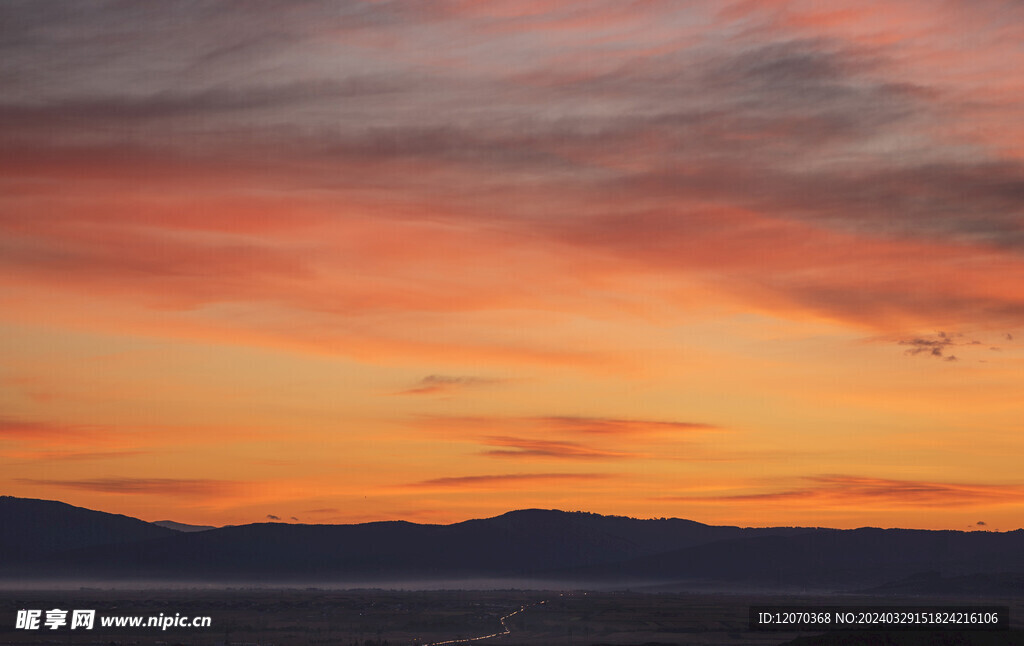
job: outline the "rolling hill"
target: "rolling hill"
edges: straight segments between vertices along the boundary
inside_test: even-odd
[[[926,571],[951,576],[1024,572],[1024,530],[1002,533],[889,529],[751,528],[706,525],[682,519],[643,520],[586,513],[531,509],[447,525],[428,525],[397,521],[344,525],[264,523],[182,532],[127,517],[87,510],[54,501],[0,498],[0,538],[6,548],[0,556],[0,579],[32,577],[46,579],[290,583],[310,582],[340,585],[387,585],[413,581],[530,580],[534,585],[604,587],[673,584],[789,589],[801,586],[839,590],[864,589]]]

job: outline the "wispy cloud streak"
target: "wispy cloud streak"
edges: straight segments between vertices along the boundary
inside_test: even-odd
[[[592,448],[576,442],[543,440],[502,436],[490,436],[483,440],[488,446],[501,447],[484,451],[483,455],[495,457],[532,459],[539,458],[580,459],[588,460],[597,459],[611,459],[627,457],[639,457],[641,454]]]
[[[226,493],[237,488],[241,484],[236,482],[202,479],[156,478],[111,477],[82,480],[40,479],[21,478],[18,482],[39,486],[54,487],[101,493],[145,495],[149,494],[194,497],[205,497]]]
[[[598,473],[528,473],[524,474],[513,474],[458,476],[436,478],[409,484],[403,487],[430,489],[496,490],[522,487],[536,487],[574,481],[589,481],[607,479],[611,475]]]
[[[820,505],[830,508],[857,507],[855,506],[908,508],[921,507],[968,506],[980,504],[1018,504],[1024,491],[1024,485],[969,484],[889,479],[846,475],[820,475],[801,478],[807,484],[797,488],[771,492],[714,496],[672,496],[664,499],[696,503],[745,505],[751,503],[790,505],[805,507]]]

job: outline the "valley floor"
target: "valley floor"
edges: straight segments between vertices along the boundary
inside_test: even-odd
[[[501,634],[472,642],[479,645],[615,645],[772,646],[793,641],[803,644],[870,644],[931,643],[911,634],[896,637],[897,641],[864,641],[867,635],[817,637],[813,634],[749,631],[748,612],[751,605],[798,604],[994,604],[1011,606],[1011,627],[1024,629],[1024,598],[970,600],[875,597],[661,594],[566,591],[480,590],[416,591],[300,589],[198,589],[118,590],[80,589],[52,591],[0,590],[0,645],[41,644],[130,644],[138,646],[211,645],[250,646],[400,646],[436,644]],[[210,627],[117,627],[101,625],[103,619],[115,617],[168,618],[210,617]],[[96,610],[94,628],[70,628],[72,610]],[[39,629],[17,629],[19,611],[41,610]],[[67,624],[52,629],[43,625],[52,610],[67,611]],[[976,634],[981,644],[1011,643],[996,636]]]

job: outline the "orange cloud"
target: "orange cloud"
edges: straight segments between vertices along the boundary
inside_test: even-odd
[[[422,416],[416,421],[417,425],[431,429],[456,429],[472,431],[486,431],[492,429],[533,429],[547,433],[569,433],[585,435],[634,436],[646,434],[683,433],[722,430],[717,425],[699,422],[669,421],[599,417],[551,416]]]
[[[0,451],[0,455],[13,460],[38,461],[85,461],[118,459],[144,455],[148,452],[131,450],[117,451],[79,451],[57,450],[47,450],[45,451]]]
[[[503,380],[472,376],[435,375],[425,376],[417,385],[412,388],[398,392],[397,395],[426,395],[450,393],[459,389],[493,385],[502,383]]]
[[[800,478],[809,484],[799,488],[772,492],[715,496],[669,496],[658,499],[695,503],[718,504],[746,504],[751,503],[789,505],[811,508],[876,508],[935,507],[1019,504],[1024,489],[1022,485],[969,484],[903,480],[844,475],[821,475]]]
[[[555,430],[576,433],[610,435],[635,435],[653,433],[686,433],[696,431],[709,431],[722,430],[718,426],[700,422],[658,421],[635,419],[622,419],[586,417],[553,416],[536,418],[538,422]]]
[[[449,439],[459,438],[488,447],[479,454],[490,457],[529,460],[544,459],[572,460],[633,459],[676,459],[662,451],[655,452],[654,448],[667,443],[678,448],[681,440],[689,440],[697,433],[721,430],[716,426],[702,423],[592,417],[588,418],[567,416],[523,417],[498,416],[484,417],[424,416],[415,421],[416,425]],[[694,459],[730,459],[719,451],[714,451],[714,458],[706,451],[691,445],[687,449]]]
[[[641,454],[619,451],[602,450],[593,448],[574,442],[543,440],[502,436],[490,436],[483,439],[485,444],[504,448],[483,451],[483,455],[495,457],[533,459],[538,458],[579,459],[609,459],[629,457],[641,457]]]
[[[148,495],[163,495],[189,497],[208,497],[233,492],[244,485],[240,482],[202,479],[152,478],[110,477],[81,480],[62,480],[19,478],[17,482],[36,486],[55,487],[91,492],[121,494]]]
[[[458,489],[464,491],[482,491],[516,489],[523,487],[534,488],[548,486],[569,481],[580,481],[601,480],[613,477],[609,474],[591,473],[528,473],[521,474],[483,475],[446,477],[431,479],[409,484],[403,486],[404,488],[421,489]]]
[[[63,447],[68,445],[97,444],[104,444],[104,434],[97,429],[85,426],[71,425],[39,421],[23,420],[7,418],[0,418],[0,441],[7,440],[31,444],[35,446],[50,447]]]

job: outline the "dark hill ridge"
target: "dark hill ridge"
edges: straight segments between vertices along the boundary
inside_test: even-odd
[[[793,528],[749,530],[732,527],[713,527],[680,519],[644,520],[545,510],[521,510],[493,518],[443,525],[421,525],[402,521],[380,522],[351,525],[312,525],[265,523],[222,528],[118,545],[95,545],[53,552],[23,570],[82,577],[147,577],[188,579],[209,577],[258,580],[325,580],[344,578],[362,581],[425,578],[432,579],[537,576],[556,569],[604,564],[675,548],[745,535],[749,533],[794,533]]]
[[[920,572],[954,575],[1024,571],[1024,531],[1006,533],[863,529],[715,527],[680,519],[642,520],[585,513],[533,509],[446,525],[424,525],[398,521],[346,525],[254,524],[182,533],[126,517],[85,510],[54,502],[7,498],[0,508],[0,525],[20,550],[0,553],[0,578],[21,577],[130,581],[143,580],[230,582],[357,584],[530,578],[557,585],[604,586],[702,581],[719,585],[788,588],[805,584],[837,590],[864,589]]]
[[[695,579],[778,586],[793,585],[829,586],[841,581],[845,585],[875,585],[920,572],[951,574],[1024,572],[1024,530],[1004,533],[862,528],[853,530],[824,529],[787,536],[753,536],[713,542],[618,562],[574,570],[573,575],[582,580],[653,581],[669,579]]]
[[[217,528],[215,526],[201,525],[194,525],[176,522],[169,520],[162,520],[160,521],[152,521],[151,524],[170,529],[181,532],[189,532],[204,531]]]
[[[174,535],[174,531],[131,517],[100,512],[72,506],[61,502],[0,496],[0,563],[14,559],[25,559],[62,550],[92,546],[128,543]]]

